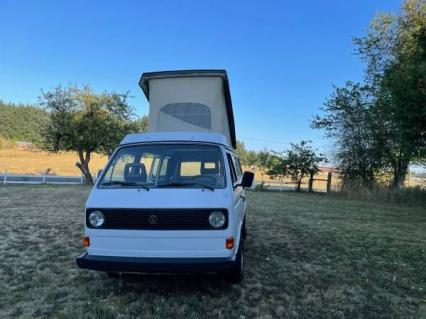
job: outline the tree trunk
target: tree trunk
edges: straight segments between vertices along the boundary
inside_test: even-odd
[[[76,165],[80,170],[85,178],[86,182],[86,184],[91,185],[93,184],[93,178],[90,172],[89,166],[90,158],[90,151],[86,151],[86,155],[84,157],[84,151],[79,149],[78,153],[80,161],[76,163]]]
[[[403,186],[408,169],[408,161],[404,159],[399,159],[393,169],[393,177],[392,188],[396,189],[400,189]]]
[[[301,177],[297,182],[296,188],[296,192],[300,192],[301,190],[301,186],[302,178],[304,177]]]

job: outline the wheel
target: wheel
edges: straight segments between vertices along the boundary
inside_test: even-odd
[[[106,272],[109,278],[117,278],[119,277],[119,273],[117,272]]]
[[[225,274],[225,280],[230,283],[236,284],[242,282],[244,278],[244,241],[240,239],[240,243],[238,251],[234,263],[228,273]]]
[[[242,227],[242,233],[241,235],[244,241],[245,240],[247,239],[247,233],[246,220],[244,216],[243,226]]]

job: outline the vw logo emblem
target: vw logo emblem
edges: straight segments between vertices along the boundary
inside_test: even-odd
[[[157,224],[158,218],[156,215],[150,215],[149,218],[149,223],[153,225]]]

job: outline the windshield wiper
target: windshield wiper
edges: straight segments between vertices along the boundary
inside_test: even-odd
[[[124,186],[136,186],[140,188],[142,188],[148,191],[149,191],[149,187],[146,186],[140,183],[134,182],[116,181],[111,181],[109,182],[105,182],[100,184],[100,186],[111,186],[115,185]]]
[[[201,186],[212,191],[214,191],[214,188],[208,185],[206,185],[202,183],[194,182],[181,183],[173,182],[175,183],[160,184],[155,186],[158,188],[174,187],[185,186]]]

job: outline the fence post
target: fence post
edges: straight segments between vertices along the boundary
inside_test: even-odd
[[[83,184],[83,174],[81,175],[80,184]]]
[[[42,184],[46,184],[46,172],[44,172],[43,175],[42,180]]]
[[[331,191],[331,186],[332,174],[333,173],[329,172],[327,178],[327,193],[328,195]]]
[[[308,192],[312,193],[313,191],[313,187],[314,175],[312,171],[311,170],[309,177],[308,188]]]
[[[7,181],[7,172],[9,171],[5,170],[3,181],[3,184],[6,185]]]

